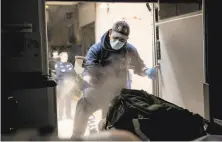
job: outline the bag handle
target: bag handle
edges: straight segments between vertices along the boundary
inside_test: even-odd
[[[139,136],[142,140],[150,141],[149,140],[149,138],[142,132],[140,128],[140,124],[138,120],[139,119],[133,119],[132,121],[135,131]]]

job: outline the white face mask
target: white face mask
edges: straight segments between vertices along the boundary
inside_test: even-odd
[[[121,49],[124,45],[125,43],[120,41],[116,39],[112,39],[110,40],[110,44],[112,48],[112,49],[117,50]]]

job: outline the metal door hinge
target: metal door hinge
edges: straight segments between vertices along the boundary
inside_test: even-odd
[[[156,40],[159,40],[159,28],[160,27],[156,26],[155,35],[156,33]]]
[[[160,60],[161,58],[160,44],[159,37],[159,28],[160,27],[156,26],[155,35],[156,33],[156,48],[157,60]]]
[[[159,20],[159,9],[157,8],[155,8],[154,13],[155,18],[155,22],[158,22]]]
[[[161,54],[160,45],[160,41],[158,39],[156,42],[156,50],[157,56],[157,60],[161,60]]]

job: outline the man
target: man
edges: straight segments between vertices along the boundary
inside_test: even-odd
[[[86,61],[86,66],[84,74],[84,79],[90,84],[87,86],[85,86],[84,95],[78,102],[74,121],[74,128],[73,135],[83,135],[87,126],[87,121],[90,115],[95,111],[99,109],[107,110],[107,108],[111,100],[119,93],[122,88],[127,88],[127,81],[129,81],[129,73],[128,69],[133,69],[135,74],[142,76],[147,76],[152,79],[155,79],[156,73],[156,67],[148,69],[144,64],[139,55],[135,47],[127,42],[130,31],[129,25],[124,21],[119,21],[114,24],[112,28],[103,35],[100,42],[96,44],[92,45],[87,54]]]
[[[72,119],[71,112],[71,101],[73,100],[73,96],[72,98],[74,92],[73,91],[75,83],[74,81],[75,73],[73,69],[73,65],[72,64],[68,62],[68,54],[65,52],[59,53],[60,61],[55,64],[56,75],[57,87],[57,93],[58,111],[58,118],[60,121],[63,117],[63,113],[65,108],[66,117],[69,119]]]

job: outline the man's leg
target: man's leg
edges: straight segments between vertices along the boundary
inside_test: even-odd
[[[63,95],[62,92],[62,83],[63,82],[59,81],[57,87],[57,110],[58,114],[57,114],[58,116],[58,120],[62,120],[63,116],[64,104],[64,98],[61,96]]]
[[[109,107],[108,106],[104,106],[102,109],[102,119],[105,118],[106,118]]]
[[[72,119],[72,110],[71,112],[72,108],[72,103],[73,99],[72,95],[67,95],[65,99],[66,103],[65,106],[65,110],[66,116],[68,119]]]
[[[99,91],[95,88],[89,88],[91,89],[86,89],[88,90],[84,92],[84,96],[77,102],[76,110],[74,118],[74,125],[73,132],[73,136],[80,136],[84,135],[85,131],[87,127],[89,117],[94,113],[92,112],[94,112],[100,108],[100,104]]]
[[[58,117],[58,120],[62,120],[63,119],[64,105],[64,100],[60,98],[58,98],[57,101]]]

